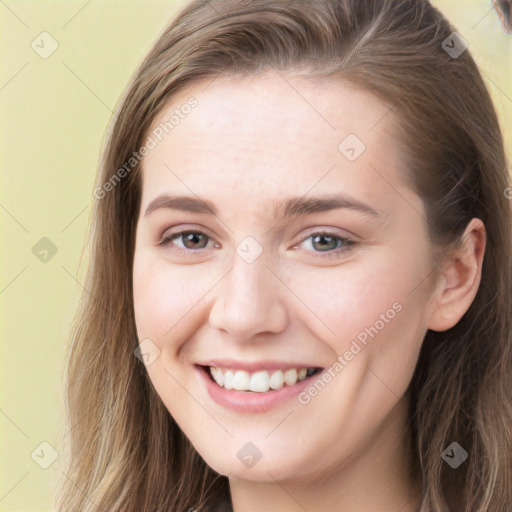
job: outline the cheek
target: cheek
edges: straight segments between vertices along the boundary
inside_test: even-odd
[[[152,338],[157,344],[180,321],[201,297],[200,287],[194,285],[195,280],[192,274],[192,266],[187,267],[183,266],[179,267],[167,264],[162,258],[158,259],[143,251],[135,254],[133,269],[133,293],[135,318],[139,339]]]
[[[403,301],[405,297],[414,287],[413,283],[418,282],[421,274],[418,269],[412,267],[406,268],[402,265],[398,267],[394,264],[386,260],[386,255],[379,253],[375,260],[362,263],[349,264],[331,268],[317,269],[313,272],[295,271],[290,271],[288,279],[291,287],[304,302],[308,305],[312,312],[322,319],[326,325],[336,331],[336,327],[343,327],[342,332],[349,325],[354,324],[358,325],[377,320],[380,314],[385,312],[396,301]]]
[[[417,254],[397,251],[395,247],[384,250],[376,250],[363,261],[351,263],[334,268],[315,269],[314,273],[290,269],[288,276],[290,287],[308,308],[305,312],[309,318],[317,336],[328,344],[338,356],[347,353],[347,359],[373,360],[387,361],[391,375],[402,361],[408,372],[414,364],[426,329],[423,315],[426,305],[423,282],[428,273],[428,262],[424,252],[419,249]]]

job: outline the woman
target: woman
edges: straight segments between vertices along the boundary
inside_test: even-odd
[[[511,232],[510,185],[502,137],[491,100],[464,40],[427,0],[211,1],[190,2],[164,31],[132,79],[120,103],[106,141],[96,188],[87,283],[74,326],[68,373],[67,399],[71,429],[70,462],[59,497],[59,510],[160,511],[296,511],[504,512],[512,508],[511,302]]]

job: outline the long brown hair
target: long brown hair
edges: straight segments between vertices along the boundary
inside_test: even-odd
[[[421,512],[505,512],[512,505],[512,307],[511,248],[512,214],[507,192],[511,192],[502,136],[491,99],[469,50],[455,56],[446,52],[446,40],[454,48],[453,27],[427,0],[193,0],[187,4],[160,36],[132,78],[118,106],[105,141],[95,192],[89,243],[90,260],[80,304],[72,330],[67,377],[66,401],[69,419],[69,464],[62,479],[57,509],[72,512],[230,510],[228,479],[207,466],[162,404],[134,350],[138,344],[134,319],[131,277],[136,226],[141,196],[140,161],[133,155],[147,142],[148,132],[158,113],[178,91],[201,79],[221,74],[250,76],[269,69],[344,80],[372,92],[392,108],[400,123],[398,136],[413,189],[424,201],[431,245],[444,252],[456,247],[467,223],[475,216],[483,220],[488,234],[480,288],[469,310],[454,327],[442,333],[428,330],[409,390],[414,463],[422,475]],[[444,462],[440,454],[454,440],[468,452],[469,457],[456,471]]]

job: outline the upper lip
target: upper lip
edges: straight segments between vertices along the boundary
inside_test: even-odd
[[[214,359],[203,362],[197,363],[200,366],[215,367],[236,370],[243,370],[248,372],[252,372],[262,370],[276,370],[280,369],[284,370],[294,368],[298,369],[305,368],[319,368],[321,367],[310,363],[298,363],[292,362],[266,361],[248,362],[238,361],[231,359]]]

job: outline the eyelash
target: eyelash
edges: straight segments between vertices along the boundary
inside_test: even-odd
[[[344,253],[355,247],[358,243],[352,239],[343,237],[330,232],[320,230],[322,231],[315,232],[302,239],[297,246],[309,239],[319,235],[324,236],[332,237],[340,241],[341,241],[342,246],[328,252],[323,253],[320,251],[312,251],[318,254],[319,257],[329,258],[336,257],[340,257],[342,252]],[[213,239],[207,235],[208,234],[195,230],[186,230],[177,232],[167,236],[163,236],[157,245],[164,247],[170,247],[172,241],[186,234],[194,234],[205,235],[209,241]],[[189,255],[201,249],[182,249],[176,246],[173,250]]]

